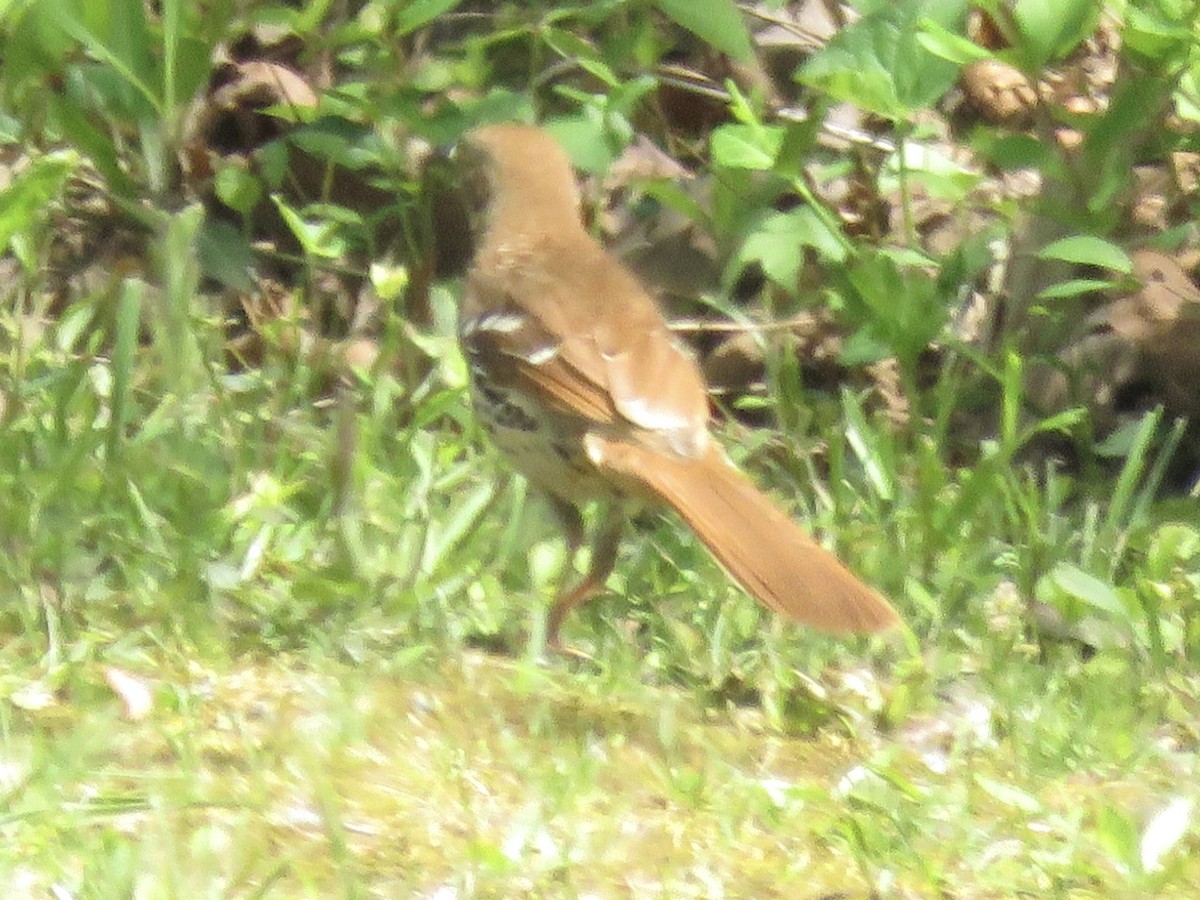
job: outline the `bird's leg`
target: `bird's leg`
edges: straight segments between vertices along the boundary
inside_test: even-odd
[[[588,600],[602,587],[615,566],[620,542],[625,527],[626,515],[617,502],[608,506],[592,545],[592,553],[588,571],[582,580],[569,590],[564,587],[560,592],[548,616],[546,638],[548,646],[557,651],[573,652],[561,645],[559,632],[564,619],[574,608]],[[557,500],[554,505],[558,513],[563,519],[571,556],[582,543],[583,532],[582,521],[578,512],[573,506],[568,506],[570,516],[563,516],[562,506],[568,505]]]

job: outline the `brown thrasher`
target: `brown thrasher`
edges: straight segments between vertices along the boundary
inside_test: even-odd
[[[613,568],[622,531],[632,511],[647,503],[664,503],[675,510],[738,583],[770,610],[827,632],[879,632],[900,621],[891,606],[799,528],[730,464],[708,431],[709,409],[704,381],[695,361],[673,336],[653,300],[629,272],[584,231],[572,167],[560,146],[546,132],[523,125],[492,125],[469,132],[455,151],[460,173],[476,219],[476,249],[460,311],[459,338],[470,369],[472,402],[484,428],[521,473],[548,497],[565,530],[572,559],[586,537],[579,507],[589,500],[603,500],[606,510],[593,542],[590,570],[577,586],[561,591],[547,619],[547,643],[556,647],[565,614],[600,589]]]

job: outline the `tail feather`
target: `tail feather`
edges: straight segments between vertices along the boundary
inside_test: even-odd
[[[888,629],[901,621],[893,608],[878,592],[866,585],[773,504],[771,500],[723,458],[715,446],[700,460],[676,459],[641,445],[590,436],[588,451],[597,465],[641,484],[675,510],[738,583],[765,606],[782,615],[828,633],[873,633]]]

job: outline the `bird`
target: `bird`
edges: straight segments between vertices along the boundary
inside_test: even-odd
[[[559,632],[568,613],[601,591],[617,560],[620,544],[630,519],[648,506],[673,508],[735,582],[766,608],[786,618],[829,634],[867,634],[885,631],[901,622],[893,606],[814,540],[731,463],[711,433],[707,387],[695,358],[673,333],[655,301],[639,281],[586,230],[574,170],[564,149],[546,130],[523,124],[488,124],[467,132],[455,146],[454,161],[476,248],[466,274],[459,311],[458,340],[468,368],[470,400],[482,428],[518,472],[545,497],[562,528],[571,560],[588,539],[582,511],[592,501],[602,508],[590,540],[590,565],[576,585],[566,578],[546,618],[545,641],[551,649],[565,650]]]

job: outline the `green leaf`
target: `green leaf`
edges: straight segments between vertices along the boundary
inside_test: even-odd
[[[896,467],[887,443],[879,438],[879,430],[868,425],[867,419],[860,402],[848,388],[843,387],[841,393],[842,409],[845,422],[845,435],[847,441],[863,468],[864,475],[871,484],[876,495],[882,500],[890,502],[897,492]]]
[[[5,33],[4,61],[5,67],[5,86],[10,89],[22,80],[35,83],[47,74],[60,72],[67,56],[75,52],[75,42],[64,31],[60,23],[62,16],[73,14],[62,3],[39,0],[39,2],[22,4],[26,7],[23,15],[11,10],[4,19]]]
[[[981,181],[981,175],[962,165],[935,147],[916,141],[905,141],[902,145],[901,153],[894,154],[889,158],[879,180],[882,190],[901,189],[904,185],[900,180],[901,162],[908,178],[923,185],[931,196],[957,204]]]
[[[541,40],[546,42],[547,46],[564,59],[573,61],[585,72],[598,79],[610,88],[619,88],[622,81],[607,64],[594,44],[564,29],[546,28],[541,30]]]
[[[1025,430],[1022,436],[1021,445],[1025,444],[1034,436],[1038,434],[1056,432],[1068,434],[1081,422],[1086,420],[1089,414],[1086,408],[1080,407],[1073,407],[1040,420]]]
[[[616,158],[617,153],[606,131],[604,119],[585,110],[576,115],[553,118],[543,122],[543,127],[554,136],[567,152],[574,164],[584,172],[596,174],[606,172]]]
[[[461,0],[413,0],[403,5],[396,19],[396,26],[395,36],[400,37],[417,29],[458,6]]]
[[[1164,115],[1171,104],[1172,86],[1168,80],[1147,75],[1118,82],[1110,93],[1109,104],[1103,115],[1087,122],[1082,171],[1087,173],[1088,209],[1094,212],[1112,212],[1118,200],[1132,188],[1132,171],[1137,160],[1136,155],[1143,140],[1146,120]]]
[[[1162,420],[1163,408],[1158,406],[1144,414],[1133,431],[1125,461],[1108,497],[1108,507],[1105,519],[1106,527],[1114,533],[1129,526],[1130,522],[1126,515],[1130,516],[1135,508],[1134,497],[1137,487],[1148,467],[1151,448]]]
[[[767,278],[788,289],[794,289],[803,264],[803,248],[796,220],[789,214],[777,213],[767,217],[756,230],[747,237],[741,249],[740,258],[744,261],[758,261]]]
[[[1096,610],[1114,615],[1125,621],[1129,619],[1130,611],[1120,598],[1115,588],[1110,584],[1082,570],[1070,563],[1060,561],[1049,575],[1055,585],[1069,595],[1082,601]]]
[[[159,73],[150,51],[151,38],[148,34],[144,6],[132,0],[118,0],[111,8],[105,4],[88,4],[84,10],[93,13],[93,21],[85,22],[69,13],[63,15],[60,24],[64,31],[77,41],[95,59],[103,64],[108,73],[119,77],[123,86],[136,92],[148,109],[157,115],[164,115],[163,99],[159,90]],[[133,102],[126,102],[128,108],[135,108]]]
[[[718,50],[742,62],[747,62],[753,58],[752,44],[744,22],[734,0],[656,0],[656,5],[667,16]]]
[[[28,168],[14,176],[12,182],[0,192],[0,250],[7,249],[15,236],[28,230],[44,218],[47,205],[61,194],[64,186],[79,164],[80,156],[72,150],[59,150],[33,159]],[[26,267],[36,266],[36,261],[21,259]]]
[[[231,209],[243,216],[248,216],[259,202],[262,195],[262,187],[259,181],[253,174],[235,165],[224,165],[217,172],[214,179],[214,190],[218,199]]]
[[[1093,265],[1126,274],[1132,273],[1132,263],[1128,255],[1116,244],[1092,235],[1079,235],[1058,240],[1042,248],[1037,255],[1039,259],[1053,259],[1080,264]]]
[[[196,252],[201,271],[206,275],[237,291],[250,292],[255,284],[251,276],[254,258],[247,236],[228,223],[213,218],[205,221],[196,239]]]
[[[896,121],[906,121],[916,110],[931,105],[955,82],[958,72],[957,65],[931,52],[925,46],[932,24],[940,25],[947,32],[961,28],[965,20],[966,0],[903,0],[882,6],[841,31],[820,51],[812,56],[797,74],[799,80],[838,99]]]
[[[769,279],[787,289],[795,289],[798,277],[803,265],[805,247],[814,248],[823,259],[842,263],[846,257],[846,248],[810,207],[801,207],[788,213],[772,213],[746,238],[739,255],[742,261],[758,261]]]
[[[49,98],[48,107],[51,117],[67,139],[90,160],[91,164],[105,177],[111,190],[124,196],[129,196],[139,192],[134,183],[119,166],[115,145],[110,136],[101,131],[90,122],[87,115],[73,99],[64,95],[54,95]]]
[[[545,29],[542,33],[542,38],[548,46],[565,59],[573,60],[580,63],[587,61],[603,64],[603,59],[594,45],[583,38],[567,30],[551,27]],[[607,66],[603,67],[608,72],[604,80],[610,84],[615,77]]]
[[[326,220],[307,220],[287,205],[281,196],[272,193],[271,198],[290,230],[300,243],[306,253],[323,258],[337,258],[345,252],[346,244],[337,223]]]
[[[297,129],[288,136],[288,141],[298,149],[318,159],[356,171],[378,165],[380,152],[376,144],[376,136],[371,128],[336,116],[321,116]]]
[[[1050,286],[1037,294],[1038,299],[1060,299],[1095,293],[1112,287],[1114,282],[1110,280],[1098,279],[1073,279]]]
[[[431,526],[421,563],[421,571],[431,573],[436,572],[447,556],[476,526],[477,521],[487,508],[495,493],[494,485],[480,483],[476,485],[452,511],[447,519]]]
[[[826,111],[817,102],[809,111],[809,115],[803,120],[789,123],[785,127],[785,134],[775,158],[774,166],[777,171],[786,176],[794,178],[801,174],[821,134]]]
[[[1183,565],[1200,554],[1200,526],[1174,522],[1169,522],[1158,527],[1152,535],[1146,555],[1147,567],[1147,574],[1152,578],[1163,580],[1170,578],[1175,567]]]
[[[1104,805],[1095,816],[1094,830],[1096,841],[1111,858],[1122,866],[1132,868],[1137,864],[1137,851],[1139,842],[1135,825],[1124,811],[1112,805]]]
[[[714,161],[728,168],[764,171],[771,169],[783,143],[785,132],[783,127],[739,124],[721,126],[710,137],[710,150]]]
[[[1005,805],[1024,813],[1031,815],[1039,814],[1043,808],[1041,803],[1032,795],[1013,785],[976,773],[974,777],[976,784],[994,799]]]
[[[993,58],[994,54],[962,35],[950,31],[940,23],[925,17],[918,24],[920,29],[917,34],[917,39],[921,46],[937,57],[959,65],[965,65],[970,63]]]
[[[1124,12],[1124,26],[1122,30],[1122,48],[1155,62],[1168,60],[1177,54],[1185,51],[1192,41],[1190,24],[1185,17],[1192,13],[1179,10],[1179,18],[1167,18],[1164,9],[1148,10],[1132,6]]]
[[[130,73],[135,84],[145,85],[149,94],[148,98],[162,109],[162,74],[154,55],[153,47],[159,40],[150,33],[146,5],[140,0],[110,0],[109,6],[112,16],[105,41],[106,46],[120,63],[121,69]]]
[[[1030,135],[1005,134],[998,136],[986,130],[979,133],[972,142],[977,153],[989,160],[1003,170],[1014,170],[1033,168],[1053,172],[1055,163],[1054,155],[1041,141]]]
[[[1095,30],[1103,6],[1092,0],[1057,0],[1050,2],[1043,0],[1017,0],[1012,9],[1013,18],[1018,28],[1021,45],[1016,48],[1022,58],[1025,71],[1038,71],[1050,61],[1067,55]]]
[[[931,341],[942,333],[948,318],[947,302],[935,279],[930,277],[925,265],[909,266],[899,265],[886,248],[873,253],[865,252],[858,256],[846,270],[847,288],[845,294],[849,311],[855,314],[874,338],[887,344],[904,365],[912,364]]]

